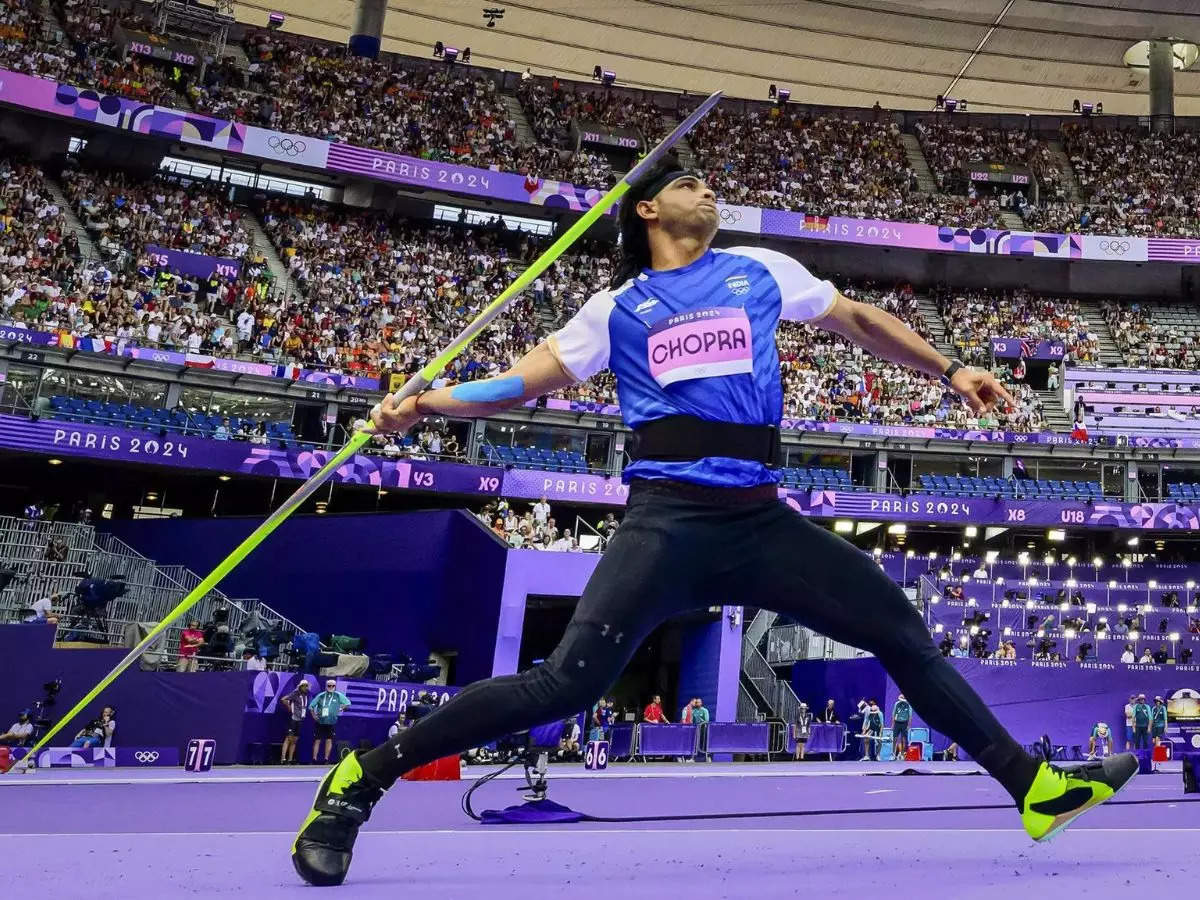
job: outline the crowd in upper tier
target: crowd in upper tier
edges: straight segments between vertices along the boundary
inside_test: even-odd
[[[156,103],[293,132],[384,149],[402,154],[498,169],[595,187],[609,187],[632,158],[574,144],[572,120],[637,131],[651,145],[676,124],[688,101],[678,96],[672,109],[642,92],[573,84],[552,76],[495,72],[458,64],[384,56],[375,61],[349,56],[343,46],[251,27],[240,38],[248,66],[228,58],[211,62],[202,72],[126,52],[115,27],[146,29],[152,24],[136,12],[114,13],[97,0],[57,0],[41,5],[19,0],[0,0],[0,66]],[[935,190],[922,191],[896,117],[883,110],[815,114],[795,106],[740,102],[717,108],[689,136],[696,162],[725,202],[798,210],[817,217],[847,216],[965,227],[1012,227],[1017,214],[1028,229],[1119,234],[1199,235],[1200,138],[1193,132],[1156,135],[1098,128],[1096,119],[1065,127],[1060,134],[979,127],[958,115],[918,121],[912,128],[933,176]],[[963,166],[973,160],[1026,168],[1037,182],[1037,191],[968,183]],[[533,140],[521,140],[522,115]]]

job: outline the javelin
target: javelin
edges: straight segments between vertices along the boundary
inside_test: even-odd
[[[511,301],[562,255],[582,234],[629,190],[633,183],[655,164],[719,102],[723,93],[719,91],[710,95],[685,119],[543,253],[472,321],[444,351],[408,380],[395,395],[398,401],[421,391],[509,305]],[[374,435],[373,427],[367,426],[359,431],[333,456],[272,513],[167,614],[112,670],[34,744],[27,755],[14,768],[30,766],[38,751],[148,649],[155,639],[210,591]]]

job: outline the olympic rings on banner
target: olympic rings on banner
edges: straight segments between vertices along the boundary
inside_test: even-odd
[[[268,147],[277,153],[293,157],[301,154],[305,152],[307,146],[305,141],[272,135],[267,141]]]
[[[1098,242],[1102,253],[1113,256],[1123,256],[1130,251],[1131,245],[1129,241],[1125,240],[1113,240],[1103,239]]]
[[[740,210],[725,207],[720,210],[721,220],[727,224],[734,224],[738,223],[742,220],[743,216]]]
[[[158,751],[138,751],[134,753],[134,757],[137,762],[147,764],[155,762],[159,759],[159,755]]]

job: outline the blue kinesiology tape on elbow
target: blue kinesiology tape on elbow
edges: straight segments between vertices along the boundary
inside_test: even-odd
[[[461,402],[474,403],[492,403],[515,399],[523,396],[525,388],[523,378],[515,375],[465,383],[455,386],[451,392],[452,398]]]

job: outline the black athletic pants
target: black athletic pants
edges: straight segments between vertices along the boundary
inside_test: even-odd
[[[875,654],[925,722],[963,747],[1007,788],[1019,805],[1037,766],[1021,749],[933,643],[925,623],[901,590],[870,557],[833,534],[809,522],[774,496],[775,488],[711,489],[671,482],[634,481],[624,519],[586,587],[562,641],[545,663],[528,671],[476,682],[412,727],[362,757],[363,769],[388,785],[414,767],[589,708],[615,682],[639,644],[664,619],[683,612],[719,604],[742,604],[770,609],[791,616],[817,632]]]

